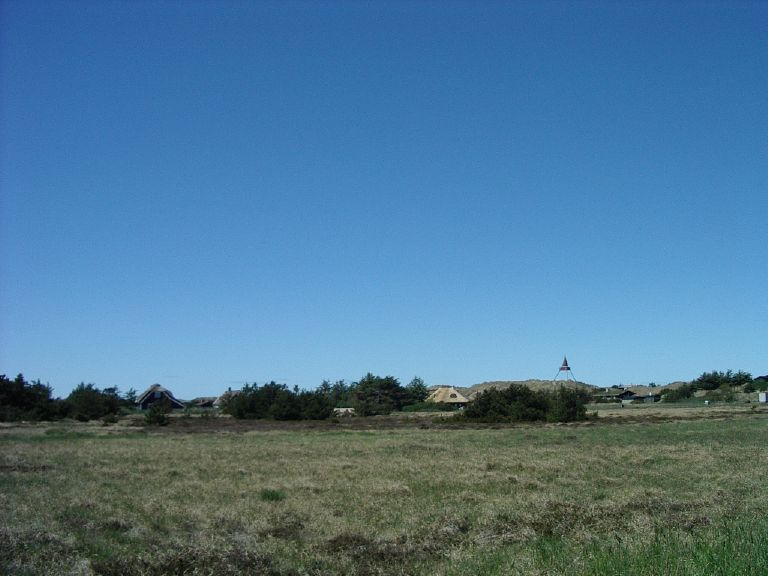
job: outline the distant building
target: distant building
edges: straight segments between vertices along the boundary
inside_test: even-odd
[[[162,401],[166,401],[173,408],[185,408],[184,403],[174,397],[171,391],[158,384],[153,384],[137,398],[136,402],[142,410],[146,410],[154,403]]]
[[[218,397],[199,397],[191,400],[191,405],[198,408],[210,408],[214,407],[214,404]]]
[[[213,407],[218,408],[223,408],[229,400],[241,392],[238,390],[233,390],[230,388],[216,399],[213,403]]]
[[[594,397],[599,401],[608,402],[634,403],[636,402],[651,403],[661,401],[661,394],[653,388],[642,386],[628,388],[608,388],[603,391],[594,393]]]
[[[759,392],[758,395],[758,402],[763,403],[768,403],[768,392]]]
[[[454,387],[448,386],[441,386],[436,389],[426,398],[425,402],[430,402],[460,406],[466,405],[469,401],[466,397],[459,392]]]

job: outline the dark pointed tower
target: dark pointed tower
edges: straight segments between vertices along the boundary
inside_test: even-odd
[[[566,355],[564,357],[562,363],[553,381],[557,381],[561,374],[564,374],[564,381],[575,381],[572,371],[568,363]]]

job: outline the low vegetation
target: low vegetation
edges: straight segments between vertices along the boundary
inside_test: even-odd
[[[684,383],[675,387],[665,388],[662,392],[662,399],[666,402],[675,402],[691,398],[698,392],[702,392],[702,397],[712,400],[731,402],[735,400],[737,392],[750,393],[760,390],[765,390],[767,384],[764,376],[754,380],[752,375],[743,371],[733,372],[729,370],[724,372],[719,371],[705,372],[697,378],[688,383]]]
[[[612,574],[647,575],[768,574],[768,505],[763,492],[768,460],[755,456],[764,450],[768,411],[759,406],[754,410],[722,408],[717,419],[611,424],[592,422],[565,424],[449,426],[361,429],[334,428],[330,421],[317,431],[287,422],[272,432],[260,421],[230,421],[243,431],[184,433],[184,417],[163,428],[104,427],[95,422],[4,426],[0,433],[0,573],[12,575],[226,575],[230,574],[289,575],[573,575]],[[655,409],[640,407],[614,411],[622,416]],[[376,417],[355,422],[383,423],[392,417]]]
[[[369,373],[358,381],[348,385],[343,380],[332,383],[325,381],[315,391],[302,391],[297,388],[289,389],[286,385],[273,382],[260,386],[255,384],[246,386],[236,394],[230,395],[223,408],[224,412],[241,419],[306,420],[322,420],[330,417],[335,407],[353,407],[359,416],[386,415],[420,403],[427,397],[427,389],[422,380],[416,377],[405,387],[393,376],[380,377]]]
[[[558,422],[571,422],[587,419],[586,405],[590,398],[587,394],[572,389],[562,388],[554,391],[534,390],[523,385],[513,384],[504,389],[490,388],[480,392],[461,414],[455,416],[456,421],[495,422],[533,422],[537,421]]]
[[[240,390],[223,393],[223,412],[239,419],[304,420],[323,420],[331,417],[335,408],[353,408],[358,416],[386,415],[396,412],[438,411],[446,408],[425,402],[429,392],[423,380],[415,376],[405,387],[393,376],[382,377],[368,373],[355,383],[323,381],[315,390],[292,389],[273,381],[263,385],[247,384]],[[582,405],[590,394],[594,394],[593,401],[616,402],[615,398],[581,382],[528,380],[520,382],[485,382],[461,391],[466,395],[484,398],[463,417],[476,421],[572,421],[586,418]],[[80,383],[65,399],[53,398],[51,386],[38,381],[28,381],[20,373],[14,380],[0,374],[0,421],[49,421],[70,418],[85,422],[98,419],[110,424],[118,415],[136,410],[137,393],[133,388],[122,394],[116,387],[100,389],[94,384]],[[768,376],[753,378],[748,372],[705,372],[693,381],[657,387],[665,402],[675,402],[702,395],[709,400],[729,402],[768,388]],[[163,415],[154,414],[146,421],[151,424],[163,424]],[[211,410],[189,402],[187,410]],[[655,384],[650,384],[648,390],[657,388]]]
[[[116,414],[122,410],[132,409],[136,398],[135,391],[130,389],[124,396],[115,388],[106,388],[101,390],[93,384],[80,383],[64,400],[52,397],[52,387],[39,381],[27,381],[21,373],[12,380],[4,375],[0,375],[0,421],[39,420],[53,420],[65,418],[73,418],[80,421],[86,421]]]

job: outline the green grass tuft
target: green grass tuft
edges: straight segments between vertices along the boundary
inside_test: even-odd
[[[272,489],[262,489],[259,494],[261,500],[267,502],[277,502],[282,501],[286,499],[286,495],[284,491]]]

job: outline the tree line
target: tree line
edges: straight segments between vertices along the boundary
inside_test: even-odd
[[[423,380],[417,376],[404,386],[393,376],[379,376],[368,373],[356,382],[324,381],[314,390],[299,390],[273,381],[263,385],[247,384],[239,392],[228,395],[221,411],[240,419],[319,420],[331,417],[335,408],[350,407],[360,416],[386,415],[394,412],[424,409],[428,390]],[[13,379],[0,374],[0,421],[75,419],[83,421],[112,417],[135,409],[137,393],[132,388],[123,394],[115,387],[100,389],[93,384],[80,383],[65,399],[53,398],[51,386],[38,381],[28,381],[20,374]],[[513,385],[503,390],[491,389],[479,394],[456,419],[493,422],[510,421],[571,421],[586,418],[587,394],[567,389],[550,392],[534,391],[522,385]],[[689,383],[662,392],[665,401],[676,401],[691,397],[696,391],[705,390],[712,399],[732,400],[736,389],[749,392],[768,389],[768,377],[753,378],[747,371],[706,372]]]
[[[116,387],[100,389],[93,384],[80,383],[65,399],[53,398],[51,387],[38,381],[27,381],[21,373],[12,379],[0,374],[0,421],[37,420],[55,420],[65,418],[72,418],[82,421],[101,418],[108,415],[116,415],[123,409],[131,409],[135,406],[136,392],[132,389],[122,395]]]
[[[764,376],[753,378],[749,372],[728,370],[724,372],[720,371],[704,372],[698,378],[674,388],[665,389],[662,393],[662,399],[667,402],[674,402],[690,398],[698,391],[707,391],[706,397],[716,400],[727,401],[734,401],[736,389],[748,393],[759,391],[765,391],[768,386],[768,377]]]
[[[369,373],[358,381],[348,384],[343,380],[332,382],[325,380],[316,390],[310,391],[291,388],[273,381],[263,385],[247,384],[237,393],[228,395],[221,411],[237,418],[266,418],[278,420],[325,419],[330,417],[335,407],[353,407],[357,414],[365,416],[387,414],[424,401],[429,392],[422,379],[417,377],[404,386],[393,376],[380,377]],[[93,384],[80,383],[65,399],[53,398],[51,387],[38,381],[28,381],[20,374],[14,379],[0,375],[0,421],[74,419],[85,421],[104,417],[135,409],[137,394],[133,388],[123,394],[115,387],[100,389]]]
[[[424,401],[429,393],[422,379],[416,376],[407,386],[402,386],[397,378],[390,376],[381,377],[368,373],[358,381],[348,384],[343,379],[332,383],[326,380],[314,391],[303,391],[295,387],[291,389],[284,384],[279,384],[273,381],[265,385],[247,384],[237,393],[229,395],[223,406],[222,410],[236,418],[288,420],[319,420],[329,418],[333,413],[334,408],[347,407],[354,408],[356,414],[363,416],[384,415]]]

